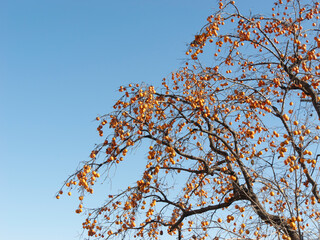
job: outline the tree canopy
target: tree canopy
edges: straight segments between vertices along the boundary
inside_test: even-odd
[[[99,134],[103,139],[77,171],[67,179],[64,188],[78,189],[80,204],[75,212],[88,214],[83,227],[90,238],[105,239],[167,239],[172,238],[181,239],[318,239],[320,214],[319,167],[318,151],[320,127],[320,98],[318,88],[320,84],[320,54],[319,3],[311,0],[276,0],[269,16],[256,13],[249,16],[243,14],[235,2],[222,0],[186,50],[186,63],[169,78],[163,79],[161,89],[145,84],[133,84],[119,87],[123,95],[115,104],[113,112],[97,117]],[[130,159],[130,149],[139,147],[143,143],[148,144],[146,163],[143,175],[137,177],[136,183],[129,183],[127,188],[108,196],[103,206],[83,211],[83,200],[86,195],[93,193],[94,184],[100,176],[105,175],[117,165]]]

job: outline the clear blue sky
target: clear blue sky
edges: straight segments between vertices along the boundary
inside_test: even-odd
[[[206,21],[207,16],[211,14],[216,6],[216,0],[89,0],[57,0],[53,1],[39,0],[2,0],[0,4],[0,148],[1,171],[0,176],[1,191],[0,204],[0,239],[9,240],[67,240],[78,239],[81,229],[82,217],[74,213],[78,202],[75,196],[69,197],[65,195],[59,200],[54,199],[55,194],[69,174],[73,172],[81,160],[86,160],[95,143],[100,140],[96,131],[97,124],[94,120],[96,116],[110,111],[115,100],[120,96],[117,92],[118,87],[132,82],[143,82],[159,85],[161,79],[177,69],[185,56],[186,44],[192,41],[193,37]],[[272,1],[238,0],[240,7],[245,10],[254,9],[261,12],[270,7]],[[98,195],[91,203],[100,203],[102,198]],[[113,182],[112,189],[118,189],[117,182]],[[107,191],[112,187],[105,187]]]

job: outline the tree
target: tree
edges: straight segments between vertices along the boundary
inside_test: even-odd
[[[93,186],[97,178],[122,162],[130,150],[145,142],[149,147],[143,176],[137,176],[138,182],[119,193],[110,195],[103,206],[90,210],[87,218],[83,225],[89,236],[106,239],[112,238],[119,239],[162,239],[167,234],[175,236],[179,239],[319,239],[318,225],[320,216],[319,165],[317,152],[319,143],[320,98],[318,88],[320,81],[320,56],[319,3],[308,0],[276,0],[270,16],[255,15],[244,16],[233,1],[220,1],[218,11],[207,18],[207,23],[196,36],[186,52],[188,59],[183,67],[172,74],[172,78],[162,80],[163,89],[137,84],[119,88],[125,95],[115,103],[113,112],[97,118],[99,122],[98,131],[102,137],[105,126],[109,126],[111,134],[93,150],[88,161],[66,180],[65,187],[79,190],[81,202],[76,212],[81,213],[84,194],[93,193]],[[214,64],[208,64],[208,55]]]

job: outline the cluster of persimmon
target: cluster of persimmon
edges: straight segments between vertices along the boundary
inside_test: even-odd
[[[320,169],[317,152],[319,139],[320,97],[318,93],[320,82],[320,35],[318,30],[320,13],[319,3],[294,0],[276,0],[270,16],[264,17],[259,15],[247,17],[242,15],[235,2],[220,0],[217,12],[207,18],[208,22],[195,37],[186,53],[190,58],[182,68],[171,75],[170,79],[163,79],[161,91],[156,91],[155,87],[136,84],[121,86],[119,90],[123,95],[114,106],[114,112],[95,118],[99,122],[98,133],[102,138],[106,125],[111,129],[111,134],[91,152],[90,159],[64,184],[69,188],[77,187],[80,191],[80,204],[75,212],[82,213],[84,193],[93,193],[93,186],[100,173],[106,173],[130,155],[130,149],[144,142],[150,144],[147,153],[145,169],[134,184],[118,194],[110,195],[104,206],[91,211],[83,225],[89,236],[105,239],[116,238],[164,239],[176,234],[179,239],[212,239],[216,237],[246,239],[269,239],[277,235],[283,239],[298,240],[303,236],[309,238],[317,235],[311,224],[320,218],[318,177]],[[206,64],[206,43],[214,43],[214,66]],[[101,154],[107,156],[101,160]]]
[[[82,171],[78,170],[76,176],[79,182],[72,180],[66,181],[65,186],[71,188],[74,186],[78,185],[82,190],[86,190],[87,192],[93,194],[93,189],[89,186],[93,186],[95,182],[100,176],[100,174],[93,170],[93,172],[91,166],[87,165],[84,165]],[[81,213],[83,205],[80,202],[79,207],[76,211],[76,213]],[[58,194],[57,193],[56,197],[58,200],[63,193],[61,189]],[[81,201],[83,200],[83,196],[80,196],[79,199]],[[92,158],[94,154],[94,150],[91,154]],[[71,192],[68,192],[68,195],[71,196]]]

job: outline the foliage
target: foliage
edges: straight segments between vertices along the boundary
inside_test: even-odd
[[[207,18],[207,23],[195,37],[186,53],[190,58],[181,69],[172,74],[171,79],[163,79],[163,89],[137,84],[119,88],[125,94],[114,106],[114,112],[97,118],[100,124],[97,129],[101,137],[106,126],[110,126],[112,134],[93,150],[88,161],[66,181],[66,187],[79,189],[81,202],[76,212],[82,212],[83,195],[93,192],[93,186],[97,178],[125,160],[129,150],[144,142],[150,145],[143,176],[137,176],[137,182],[120,193],[109,196],[104,205],[90,211],[83,225],[89,236],[106,239],[112,238],[119,239],[160,239],[175,236],[179,239],[303,239],[318,239],[319,201],[319,167],[317,151],[319,143],[320,96],[318,92],[320,69],[319,3],[306,0],[277,0],[270,16],[255,15],[246,16],[241,13],[234,1],[219,1],[219,10]],[[207,64],[208,55],[214,64]]]

